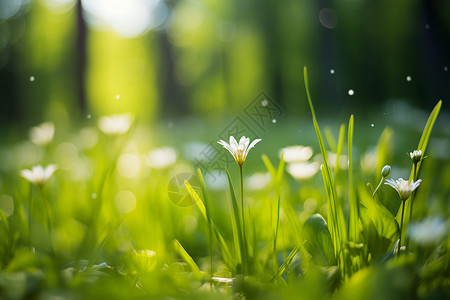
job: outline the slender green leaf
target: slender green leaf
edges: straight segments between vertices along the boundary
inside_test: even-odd
[[[284,262],[280,267],[277,272],[272,278],[271,282],[274,282],[278,280],[286,270],[287,268],[291,263],[296,254],[298,253],[301,248],[303,244],[304,243],[300,243],[296,245],[296,246],[290,253]]]
[[[244,240],[243,235],[242,221],[240,217],[240,214],[238,204],[234,187],[228,169],[226,169],[227,177],[228,177],[229,185],[231,200],[233,211],[235,226],[236,226],[237,236],[239,244],[239,255],[240,255],[244,272],[245,273],[247,269],[247,259],[248,257],[247,252],[247,248],[245,245],[246,241]]]
[[[225,262],[227,264],[231,267],[233,266],[233,257],[222,235],[212,220],[211,221],[211,226],[220,248]],[[189,182],[185,181],[186,188],[195,203],[199,209],[204,219],[208,222],[208,214],[206,208],[203,203],[199,196],[189,183]],[[204,182],[201,176],[200,183],[203,189]],[[202,193],[205,195],[205,192]]]
[[[285,167],[285,163],[283,155],[282,156],[280,159],[280,162],[278,167],[275,179],[275,184],[278,186],[282,181]]]
[[[355,196],[355,192],[353,184],[353,167],[352,152],[353,135],[354,119],[352,114],[349,121],[348,130],[348,163],[349,161],[348,170],[348,174],[349,196],[349,237],[350,241],[356,242],[360,242],[359,221],[359,209],[356,197]]]
[[[339,134],[338,143],[336,151],[337,156],[336,154],[335,170],[334,175],[336,179],[337,177],[337,175],[340,168],[340,162],[339,164],[340,158],[340,157],[344,143],[345,133],[345,125],[343,124],[341,124]]]
[[[183,247],[179,241],[175,239],[173,242],[173,244],[174,248],[177,252],[182,258],[190,267],[192,271],[194,274],[201,275],[201,272],[199,268],[195,262],[192,258]]]
[[[266,154],[262,154],[261,158],[262,158],[264,165],[265,163],[266,168],[269,172],[274,180],[275,180],[277,176],[277,172],[275,168]]]
[[[324,130],[325,140],[326,138],[327,143],[329,146],[331,151],[336,153],[337,151],[337,145],[336,140],[335,140],[331,130],[329,127],[325,127]]]
[[[387,126],[383,131],[377,143],[376,155],[377,155],[376,179],[377,183],[381,178],[381,171],[383,167],[387,164],[391,164],[393,157],[394,133],[392,129]]]
[[[430,114],[424,129],[418,145],[417,149],[411,149],[414,150],[421,150],[424,157],[428,143],[431,133],[433,127],[439,113],[442,103],[441,99],[434,108]],[[406,201],[405,206],[405,211],[408,212],[410,211],[411,201]],[[402,228],[406,229],[407,225],[409,222],[409,214],[406,214],[404,220],[404,224],[407,224]],[[397,221],[400,221],[401,209],[400,207],[398,211],[396,217]],[[419,173],[421,162],[417,163],[417,173]],[[410,176],[410,179],[414,179],[413,170],[412,168]]]
[[[279,224],[280,211],[280,207],[281,197],[278,198],[277,207],[277,213],[275,227],[274,231],[273,246],[273,265],[276,266],[277,266],[276,254],[277,250],[276,250],[278,234]]]
[[[323,168],[321,168],[324,179],[325,188],[327,189],[328,211],[328,223],[330,227],[335,248],[336,257],[340,253],[343,243],[347,240],[346,235],[347,233],[345,221],[342,209],[339,201],[338,200],[336,189],[328,162],[327,152],[326,151],[321,133],[315,114],[313,105],[310,96],[307,72],[306,66],[304,69],[304,80],[308,103],[311,111],[314,126],[319,144],[323,159]]]

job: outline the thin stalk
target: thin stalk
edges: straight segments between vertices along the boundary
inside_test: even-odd
[[[374,191],[372,196],[375,197],[375,195],[377,191],[383,182],[385,177],[382,177],[378,185]]]
[[[243,250],[245,258],[245,263],[246,265],[248,263],[247,256],[248,258],[247,242],[245,226],[245,215],[244,200],[244,196],[243,177],[243,170],[242,165],[239,165],[240,169],[240,178],[241,198],[241,211],[242,227],[243,245],[244,249]],[[244,268],[244,270],[247,270],[247,265]]]
[[[413,211],[413,207],[416,191],[415,189],[412,193],[411,198],[411,202],[410,206],[409,217],[408,222],[411,222],[412,218]],[[414,163],[413,166],[413,181],[415,182],[417,179],[417,173],[416,175],[417,169],[417,163]],[[406,237],[406,250],[408,249],[409,243],[409,239],[410,238]]]
[[[29,199],[28,218],[28,241],[30,246],[32,246],[32,235],[31,231],[32,227],[32,221],[34,212],[33,205],[34,207],[34,202],[33,187],[31,183],[30,182]]]
[[[51,213],[49,204],[47,203],[42,186],[39,186],[39,190],[42,202],[43,202],[44,207],[46,215],[46,223],[49,236],[50,252],[52,255],[54,252],[53,248],[52,229],[53,225]]]
[[[274,235],[273,246],[273,252],[272,256],[273,260],[273,264],[274,268],[278,268],[278,266],[276,256],[276,249],[278,233],[279,225],[280,206],[280,202],[281,198],[280,196],[277,203],[277,209],[276,222]]]
[[[405,201],[402,201],[402,206],[401,221],[400,225],[399,242],[397,252],[397,257],[399,256],[401,247],[401,242],[403,226],[403,220],[405,204]]]
[[[226,170],[230,188],[231,201],[233,212],[235,226],[236,226],[235,231],[237,236],[238,242],[238,249],[242,265],[242,272],[246,275],[247,259],[246,249],[244,245],[245,242],[243,236],[242,223],[241,214],[239,210],[238,202],[233,184],[232,185],[231,177],[227,169]]]

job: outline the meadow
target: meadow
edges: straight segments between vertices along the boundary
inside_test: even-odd
[[[448,148],[449,133],[445,126],[446,115],[440,115],[441,101],[430,111],[403,110],[392,125],[380,128],[380,122],[363,122],[358,114],[348,115],[345,121],[321,117],[324,112],[314,110],[314,91],[309,92],[306,68],[303,75],[311,118],[298,120],[293,116],[274,121],[264,135],[246,140],[237,135],[218,144],[217,130],[205,123],[183,121],[151,127],[143,125],[134,115],[90,116],[82,122],[57,124],[44,120],[21,136],[8,139],[0,150],[0,298],[5,299],[390,299],[450,299],[449,215],[450,171]],[[220,156],[230,159],[218,169],[206,168],[198,163],[198,153],[205,149],[220,149]],[[200,126],[202,133],[195,135]]]

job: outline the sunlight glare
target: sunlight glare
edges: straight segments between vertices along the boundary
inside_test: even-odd
[[[92,26],[101,29],[108,27],[112,29],[124,38],[131,38],[139,36],[145,33],[149,30],[158,27],[165,21],[167,14],[167,9],[164,3],[159,0],[82,0],[83,7],[86,13],[85,16],[87,22]]]

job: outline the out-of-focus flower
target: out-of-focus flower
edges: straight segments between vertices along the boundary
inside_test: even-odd
[[[40,165],[34,166],[31,170],[25,169],[20,172],[21,176],[33,184],[37,186],[42,187],[50,178],[57,169],[57,165],[52,164],[44,168]]]
[[[128,131],[133,121],[131,114],[127,113],[125,114],[119,114],[108,116],[104,116],[99,118],[98,122],[98,126],[101,131],[106,134],[111,135],[118,135],[123,134]]]
[[[411,160],[412,160],[414,164],[416,164],[422,160],[422,151],[420,150],[414,150],[414,151],[409,153],[409,156]]]
[[[176,153],[174,149],[170,147],[161,147],[163,148],[158,148],[148,152],[147,159],[148,165],[153,168],[158,169],[162,169],[172,165],[175,164],[176,160]]]
[[[283,156],[284,161],[288,163],[307,161],[313,155],[313,151],[311,147],[307,146],[306,147],[299,145],[295,146],[286,147],[279,150],[279,157]]]
[[[44,146],[50,143],[52,140],[54,136],[55,128],[53,123],[51,122],[46,122],[37,126],[30,128],[29,133],[29,137],[31,141],[35,144],[40,146]]]
[[[257,143],[261,141],[261,139],[256,139],[251,143],[250,144],[250,139],[245,137],[246,136],[242,136],[238,144],[236,140],[233,136],[230,136],[229,144],[226,142],[222,140],[218,141],[219,145],[220,144],[230,152],[239,166],[243,165],[250,149],[254,147]]]
[[[411,223],[408,228],[408,234],[412,239],[418,243],[426,245],[432,244],[437,242],[448,234],[448,230],[449,228],[446,221],[440,217],[436,217],[432,218],[428,218],[418,223]]]
[[[387,179],[385,183],[385,184],[389,185],[395,189],[398,193],[402,201],[406,201],[414,190],[417,189],[420,184],[422,180],[418,179],[415,183],[412,179],[411,183],[407,183],[409,182],[400,178],[396,180],[392,179]]]
[[[246,178],[245,183],[246,188],[254,191],[261,190],[267,186],[271,181],[272,177],[270,173],[256,173]]]
[[[296,163],[292,163],[287,166],[287,172],[295,178],[295,179],[300,180],[308,179],[314,176],[319,170],[319,163],[315,162],[310,163],[306,162],[300,162]]]
[[[361,168],[365,174],[372,174],[376,171],[377,167],[377,154],[376,149],[370,149],[363,154],[360,160]]]

